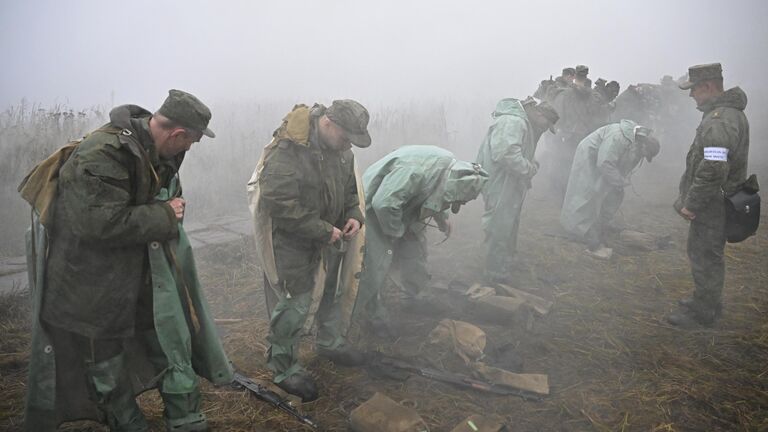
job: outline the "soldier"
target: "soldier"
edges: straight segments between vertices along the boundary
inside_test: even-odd
[[[525,101],[509,98],[499,101],[492,115],[494,122],[489,128],[478,154],[477,162],[489,172],[489,179],[483,191],[485,209],[482,220],[487,250],[486,263],[486,278],[490,281],[505,281],[509,275],[508,270],[516,250],[517,236],[522,205],[527,191],[531,186],[531,180],[538,170],[539,164],[534,158],[538,140],[545,131],[552,128],[559,118],[556,111],[545,101],[537,105],[531,98]]]
[[[388,314],[379,297],[394,259],[399,261],[403,290],[400,294],[401,300],[407,304],[413,300],[427,283],[430,277],[426,269],[427,249],[425,232],[430,220],[434,219],[439,229],[448,236],[452,232],[447,210],[457,213],[462,205],[476,198],[487,179],[487,173],[476,164],[457,160],[451,152],[435,146],[412,145],[403,147],[391,153],[369,167],[362,178],[366,193],[366,250],[356,310],[358,315],[365,313],[374,332],[379,334],[392,333]]]
[[[574,85],[583,87],[586,86],[586,83],[589,82],[589,87],[591,87],[591,80],[588,78],[589,70],[588,66],[584,65],[577,65],[575,68],[575,75],[573,81]]]
[[[747,102],[747,95],[737,86],[724,92],[721,64],[715,63],[689,67],[689,79],[678,86],[684,90],[689,90],[703,116],[695,137],[686,158],[686,169],[680,181],[679,196],[674,205],[675,209],[682,218],[690,222],[687,250],[694,283],[693,297],[680,300],[680,307],[666,318],[672,325],[687,326],[698,324],[710,326],[720,317],[722,310],[722,295],[725,273],[724,249],[725,241],[725,196],[735,192],[746,181],[749,146],[749,124],[744,112]]]
[[[337,300],[337,276],[342,256],[333,251],[357,234],[364,220],[360,205],[351,144],[363,148],[372,144],[367,128],[369,113],[361,104],[353,100],[335,100],[329,107],[319,104],[312,106],[298,105],[287,115],[267,146],[249,184],[250,200],[255,219],[262,268],[265,272],[265,290],[270,317],[268,364],[274,375],[273,381],[285,391],[301,397],[304,402],[318,398],[316,384],[298,361],[299,339],[309,311],[315,283],[324,284],[322,298],[316,315],[318,331],[316,341],[318,354],[345,365],[358,365],[364,361],[364,356],[347,345],[342,333],[340,306]],[[328,276],[324,282],[316,280],[316,273],[321,264]]]
[[[557,129],[557,133],[553,140],[552,164],[554,169],[552,173],[554,188],[561,202],[565,195],[574,154],[578,145],[585,137],[598,128],[608,123],[607,111],[602,104],[604,104],[591,88],[591,83],[587,76],[589,68],[580,64],[576,69],[576,75],[573,86],[559,93],[554,99],[552,104],[560,117]]]
[[[630,120],[623,121],[602,127],[585,138],[579,145],[576,152],[560,217],[561,223],[565,229],[577,239],[587,244],[588,248],[585,252],[593,257],[601,259],[609,259],[613,251],[603,245],[605,228],[618,210],[623,200],[625,186],[629,183],[628,176],[642,161],[644,156],[649,163],[660,150],[659,142],[650,135],[650,131]]]
[[[541,100],[545,100],[550,102],[563,90],[573,85],[574,80],[576,73],[575,69],[571,67],[567,67],[562,70],[561,76],[556,77],[553,81],[552,79],[542,81],[533,96]]]
[[[165,406],[163,413],[168,431],[207,431],[207,420],[201,409],[198,373],[218,385],[232,382],[232,370],[222,348],[198,280],[190,246],[182,225],[185,209],[178,172],[186,151],[203,136],[215,137],[207,127],[212,113],[194,95],[173,89],[155,115],[137,105],[123,105],[111,110],[109,123],[61,150],[33,170],[19,189],[33,205],[35,220],[28,243],[34,304],[34,319],[25,428],[35,431],[53,430],[62,421],[91,418],[105,423],[114,431],[146,431],[149,427],[134,397],[147,388],[157,386]],[[58,172],[58,185],[41,179],[53,179]]]

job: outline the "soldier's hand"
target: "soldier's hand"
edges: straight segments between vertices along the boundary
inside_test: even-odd
[[[335,226],[331,229],[333,229],[330,239],[327,243],[332,244],[340,240],[342,236],[342,231],[337,228]]]
[[[696,215],[685,207],[683,207],[680,211],[681,216],[685,219],[690,221],[695,219]]]
[[[185,207],[186,201],[182,198],[176,197],[167,202],[173,210],[177,220],[182,220],[184,216]]]
[[[346,223],[343,229],[343,234],[345,239],[349,240],[357,234],[360,229],[361,225],[359,221],[351,217]]]

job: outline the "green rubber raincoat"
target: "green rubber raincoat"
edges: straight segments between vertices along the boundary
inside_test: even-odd
[[[32,431],[52,430],[62,422],[81,419],[103,420],[95,404],[89,398],[84,361],[67,336],[69,331],[79,331],[87,337],[124,338],[124,347],[134,392],[138,394],[161,383],[165,393],[188,394],[198,386],[198,374],[218,385],[232,382],[232,369],[224,352],[198,279],[191,247],[183,228],[163,202],[181,193],[175,170],[159,176],[154,170],[159,167],[153,143],[147,140],[149,112],[136,106],[122,106],[110,112],[111,122],[63,153],[59,151],[35,169],[20,187],[20,192],[32,205],[32,225],[27,235],[27,255],[32,304],[32,338],[25,417],[26,429]],[[146,335],[134,329],[142,289],[151,289],[151,315],[160,348],[148,349]],[[52,291],[67,297],[60,310],[46,298]],[[168,365],[164,370],[156,370],[150,356],[159,352],[166,357],[160,362]],[[78,263],[82,265],[68,277],[51,277]],[[42,313],[46,302],[51,309],[51,320],[42,321]],[[72,190],[85,187],[90,193],[73,198]],[[82,232],[98,228],[103,235],[77,235]],[[59,257],[55,273],[51,273],[50,257]],[[80,303],[70,296],[76,290],[81,292]],[[99,285],[98,281],[111,278],[113,283]],[[75,236],[66,242],[61,242],[61,236]],[[111,271],[120,272],[120,279],[114,279]],[[53,321],[64,333],[49,326]],[[125,266],[132,266],[133,271],[125,274]],[[96,273],[90,262],[100,264]],[[77,208],[91,210],[72,213]],[[74,188],[64,194],[62,188]],[[55,253],[58,247],[66,253]],[[40,214],[46,215],[41,224]]]
[[[630,120],[621,120],[620,122],[605,126],[588,135],[579,145],[575,155],[560,219],[563,227],[571,234],[590,243],[599,241],[600,227],[614,216],[622,202],[624,194],[623,189],[631,172],[636,168],[643,158],[641,151],[635,140],[635,129],[638,125]]]
[[[430,218],[434,218],[440,226],[448,217],[447,210],[451,203],[465,203],[476,198],[488,177],[487,173],[475,164],[456,160],[451,152],[435,146],[403,146],[381,159],[368,168],[363,175],[367,230],[364,260],[356,311],[366,310],[374,314],[371,319],[388,319],[378,300],[378,294],[385,281],[395,254],[406,254],[406,261],[410,267],[409,271],[401,271],[406,286],[410,282],[413,286],[403,287],[413,295],[423,286],[415,286],[428,280],[426,268],[426,244],[424,232]]]
[[[510,98],[499,101],[493,114],[494,122],[490,127],[478,153],[477,162],[489,173],[490,177],[482,192],[485,204],[485,208],[482,219],[482,226],[485,233],[488,250],[486,269],[490,276],[502,275],[515,252],[522,205],[527,191],[530,187],[532,178],[537,172],[538,164],[534,159],[536,144],[532,126],[520,101]]]

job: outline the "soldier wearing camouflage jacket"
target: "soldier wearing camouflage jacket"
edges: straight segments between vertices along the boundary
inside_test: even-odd
[[[689,90],[703,116],[686,159],[686,169],[680,181],[679,196],[674,206],[680,215],[690,223],[687,249],[695,287],[693,297],[681,300],[681,308],[667,318],[674,325],[698,324],[710,325],[721,315],[722,307],[721,299],[725,275],[724,246],[726,241],[725,232],[725,196],[735,192],[746,181],[749,146],[749,124],[744,112],[747,102],[747,95],[737,86],[724,92],[722,84],[722,69],[720,64],[692,66],[689,70],[689,80],[680,85],[680,89]]]

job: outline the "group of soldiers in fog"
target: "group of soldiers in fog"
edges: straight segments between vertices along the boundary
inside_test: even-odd
[[[363,149],[371,145],[368,110],[355,100],[335,100],[329,105],[297,105],[287,114],[266,147],[249,184],[249,203],[256,222],[257,246],[269,314],[267,363],[276,385],[308,402],[318,397],[319,389],[299,361],[298,346],[317,285],[322,293],[316,315],[316,353],[344,366],[362,365],[367,359],[344,335],[340,303],[345,260],[356,259],[361,270],[354,318],[364,323],[364,331],[387,335],[393,324],[380,295],[393,262],[401,263],[401,296],[406,303],[428,283],[426,228],[434,225],[448,236],[452,229],[450,215],[482,194],[486,254],[484,276],[489,283],[510,281],[524,199],[541,167],[536,158],[537,142],[546,135],[561,177],[554,179],[562,203],[561,224],[596,259],[610,256],[604,241],[606,226],[620,205],[629,176],[644,159],[650,162],[662,147],[647,123],[614,116],[623,109],[617,81],[598,80],[591,86],[587,66],[579,65],[542,84],[532,98],[499,100],[475,161],[458,160],[450,151],[434,146],[405,145],[357,174],[352,146]],[[33,207],[33,224],[28,236],[34,319],[25,428],[36,431],[52,430],[64,421],[93,418],[117,431],[145,431],[149,427],[135,399],[136,393],[156,386],[164,403],[164,416],[168,431],[197,431],[209,429],[201,407],[199,376],[219,385],[232,382],[233,374],[202,292],[183,224],[185,206],[178,171],[186,152],[203,137],[216,137],[208,127],[211,112],[198,98],[175,89],[155,113],[130,104],[112,109],[109,123],[59,150],[32,171],[19,189]],[[667,321],[678,326],[712,325],[721,314],[724,277],[725,197],[746,182],[749,141],[745,93],[737,87],[724,90],[720,64],[692,66],[679,88],[688,91],[704,115],[689,151],[674,209],[690,223],[688,251],[695,286],[692,298],[684,300]],[[364,229],[366,241],[354,243]],[[636,96],[643,89],[629,87]],[[348,247],[364,248],[349,254]]]

